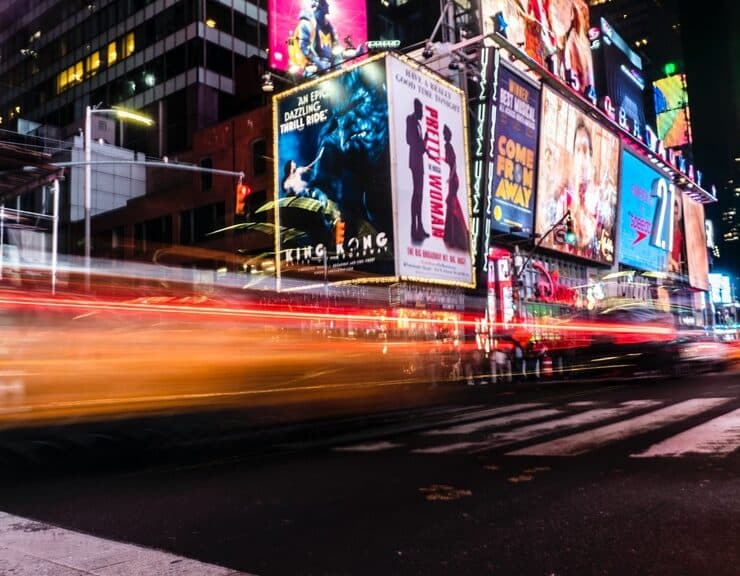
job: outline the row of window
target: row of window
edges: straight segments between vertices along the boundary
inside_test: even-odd
[[[98,73],[102,61],[108,68],[118,61],[120,53],[120,61],[134,54],[135,48],[135,34],[131,32],[119,39],[109,43],[104,53],[104,59],[101,61],[101,51],[97,51],[84,59],[77,62],[61,72],[57,75],[56,84],[56,94],[59,94],[76,84],[82,83],[85,80],[92,77]]]

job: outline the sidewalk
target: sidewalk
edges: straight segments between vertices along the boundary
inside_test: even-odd
[[[181,557],[165,552],[107,540],[0,512],[0,574],[7,576],[185,576],[248,576],[247,574]]]

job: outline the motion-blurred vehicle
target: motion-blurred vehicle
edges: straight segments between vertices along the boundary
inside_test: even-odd
[[[545,343],[555,365],[564,367],[565,375],[609,375],[618,376],[676,375],[680,365],[680,351],[674,319],[672,315],[640,303],[610,307],[596,311],[585,311],[575,314],[558,325],[557,332],[558,338]]]
[[[714,333],[694,333],[682,334],[679,340],[679,357],[681,365],[681,375],[724,371],[733,364],[733,354],[737,357],[737,351],[738,347],[724,341]]]

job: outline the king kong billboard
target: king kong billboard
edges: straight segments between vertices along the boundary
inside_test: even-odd
[[[275,145],[276,251],[279,276],[330,280],[397,279],[402,278],[444,284],[473,285],[464,98],[461,92],[430,73],[423,72],[403,58],[384,53],[355,66],[327,75],[273,97]]]

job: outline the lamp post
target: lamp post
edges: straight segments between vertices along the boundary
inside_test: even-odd
[[[86,277],[89,277],[90,267],[91,245],[91,118],[93,114],[111,114],[116,116],[121,120],[129,120],[143,124],[147,126],[151,126],[155,123],[152,119],[139,113],[118,108],[102,109],[96,107],[86,106],[83,139],[84,161],[84,176],[83,180],[84,192],[84,215],[85,225],[84,256]]]
[[[542,235],[528,253],[523,263],[519,267],[515,261],[514,266],[513,299],[516,307],[515,316],[517,319],[521,318],[521,297],[519,288],[520,278],[522,274],[532,259],[534,254],[548,236],[555,231],[565,227],[565,232],[564,239],[565,243],[571,245],[575,244],[576,237],[572,227],[572,216],[569,210]],[[517,248],[517,257],[518,255],[518,245]]]

